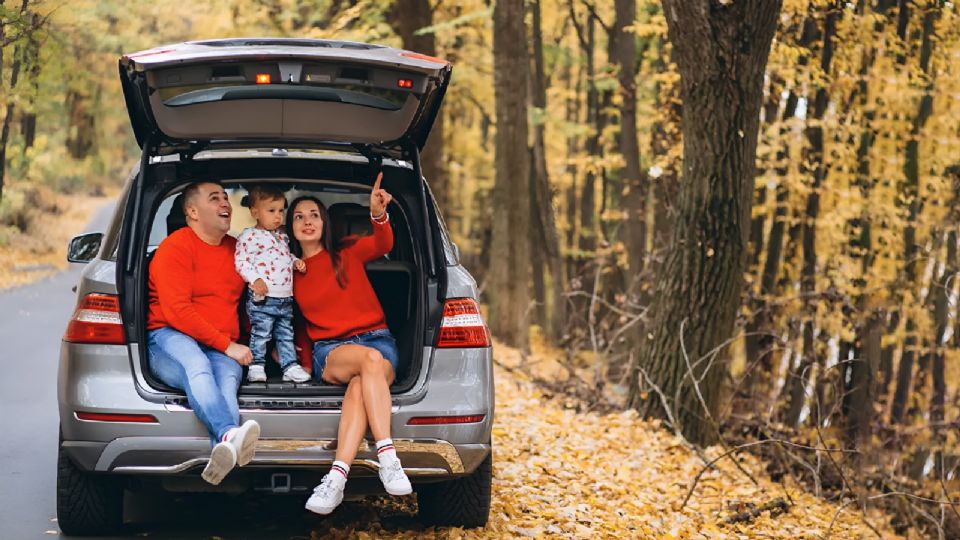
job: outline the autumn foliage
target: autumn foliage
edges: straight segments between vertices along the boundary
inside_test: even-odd
[[[712,527],[730,516],[729,501],[742,497],[744,512],[784,495],[760,473],[790,484],[788,517],[761,516],[788,531],[798,500],[817,505],[798,489],[838,504],[815,512],[818,530],[853,530],[847,512],[889,511],[896,531],[915,537],[960,537],[960,443],[960,312],[957,251],[960,220],[960,16],[956,3],[943,0],[783,0],[762,78],[756,135],[755,163],[743,167],[737,209],[751,209],[737,232],[743,241],[721,251],[712,238],[677,236],[678,219],[696,220],[680,206],[684,197],[707,196],[730,182],[703,182],[703,193],[682,189],[705,178],[685,176],[683,131],[709,126],[684,119],[681,79],[664,9],[659,1],[527,0],[524,17],[510,11],[509,42],[498,38],[494,6],[488,1],[213,0],[173,10],[174,3],[71,0],[68,10],[48,0],[1,2],[0,130],[0,244],[31,227],[26,207],[38,185],[69,193],[119,183],[137,154],[116,80],[116,59],[121,53],[188,39],[245,35],[275,35],[343,39],[415,47],[450,60],[455,66],[439,129],[425,154],[424,167],[453,239],[495,313],[502,337],[523,350],[530,330],[550,343],[568,373],[589,378],[549,387],[572,399],[649,413],[659,421],[645,424],[629,413],[582,417],[553,404],[544,406],[540,427],[514,426],[522,407],[539,409],[542,391],[510,387],[497,435],[508,447],[497,452],[500,497],[497,511],[510,518],[496,525],[506,534],[552,534],[551,524],[568,533],[626,530],[666,536]],[[655,319],[657,301],[665,301],[663,278],[681,275],[670,258],[683,248],[734,272],[723,292],[729,318],[699,317],[710,296],[680,306],[689,316]],[[581,437],[563,448],[631,465],[604,471],[606,487],[573,477],[548,454],[529,454],[523,429],[553,438],[549,423],[570,425]],[[533,473],[548,482],[572,484],[589,509],[551,507],[523,487]],[[652,377],[641,350],[666,337],[677,338],[671,362],[681,385]],[[653,441],[675,468],[639,475],[636,470],[662,463],[607,441],[609,432],[631,437],[629,445]],[[702,462],[732,452],[703,478],[688,506],[668,511],[653,503],[673,505]],[[697,459],[681,436],[691,424],[720,444]],[[697,0],[718,21],[744,3],[739,0]],[[522,261],[511,260],[503,239],[525,235]],[[637,505],[631,520],[603,501],[617,497]],[[696,332],[716,337],[707,348],[685,347]],[[737,489],[749,475],[761,483],[740,494],[708,490]],[[601,525],[582,523],[582,513],[602,514]],[[528,121],[498,127],[519,110]],[[706,391],[711,406],[700,409],[695,390]],[[530,365],[519,361],[512,369],[529,377]],[[751,35],[730,38],[744,48]],[[731,460],[743,458],[749,465],[742,471]]]

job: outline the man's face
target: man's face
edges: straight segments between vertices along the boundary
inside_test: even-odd
[[[286,203],[285,199],[279,198],[274,200],[259,199],[255,205],[251,209],[251,215],[257,222],[259,227],[271,231],[278,229],[283,222],[284,214]]]
[[[203,183],[198,185],[198,192],[186,205],[186,215],[191,223],[207,234],[213,236],[226,234],[229,230],[231,223],[232,207],[225,191],[221,186],[211,183]]]

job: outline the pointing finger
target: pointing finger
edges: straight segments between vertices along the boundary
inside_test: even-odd
[[[378,175],[374,184],[373,189],[374,193],[380,189],[380,186],[383,175],[382,170]]]

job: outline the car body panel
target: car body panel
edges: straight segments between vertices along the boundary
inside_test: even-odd
[[[168,144],[216,140],[271,140],[276,142],[319,141],[395,146],[408,139],[422,150],[441,104],[452,71],[449,62],[399,49],[343,41],[271,38],[245,38],[241,39],[197,41],[164,46],[125,55],[119,60],[119,74],[134,134],[141,148],[152,132]],[[268,83],[260,85],[258,77],[267,77]]]

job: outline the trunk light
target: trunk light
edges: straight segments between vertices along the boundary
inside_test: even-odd
[[[471,298],[447,299],[445,306],[437,344],[437,348],[480,348],[490,346],[489,333],[480,314],[479,306],[476,301]]]
[[[415,417],[411,418],[407,421],[407,425],[433,425],[454,424],[477,423],[482,422],[486,415],[466,415],[464,416],[448,416],[426,417]]]
[[[118,296],[114,295],[92,293],[85,296],[79,303],[69,322],[63,338],[66,342],[79,343],[102,344],[116,344],[121,345],[126,343],[122,321],[120,316]]]
[[[401,88],[408,89],[412,89],[413,87],[413,81],[410,79],[398,79],[398,86]]]
[[[75,411],[76,419],[88,421],[111,422],[142,423],[151,423],[155,424],[159,423],[154,416],[145,414],[125,414],[103,413],[98,413]]]
[[[256,74],[256,83],[259,84],[270,84],[271,82],[271,75],[269,74],[264,73],[262,74]]]

